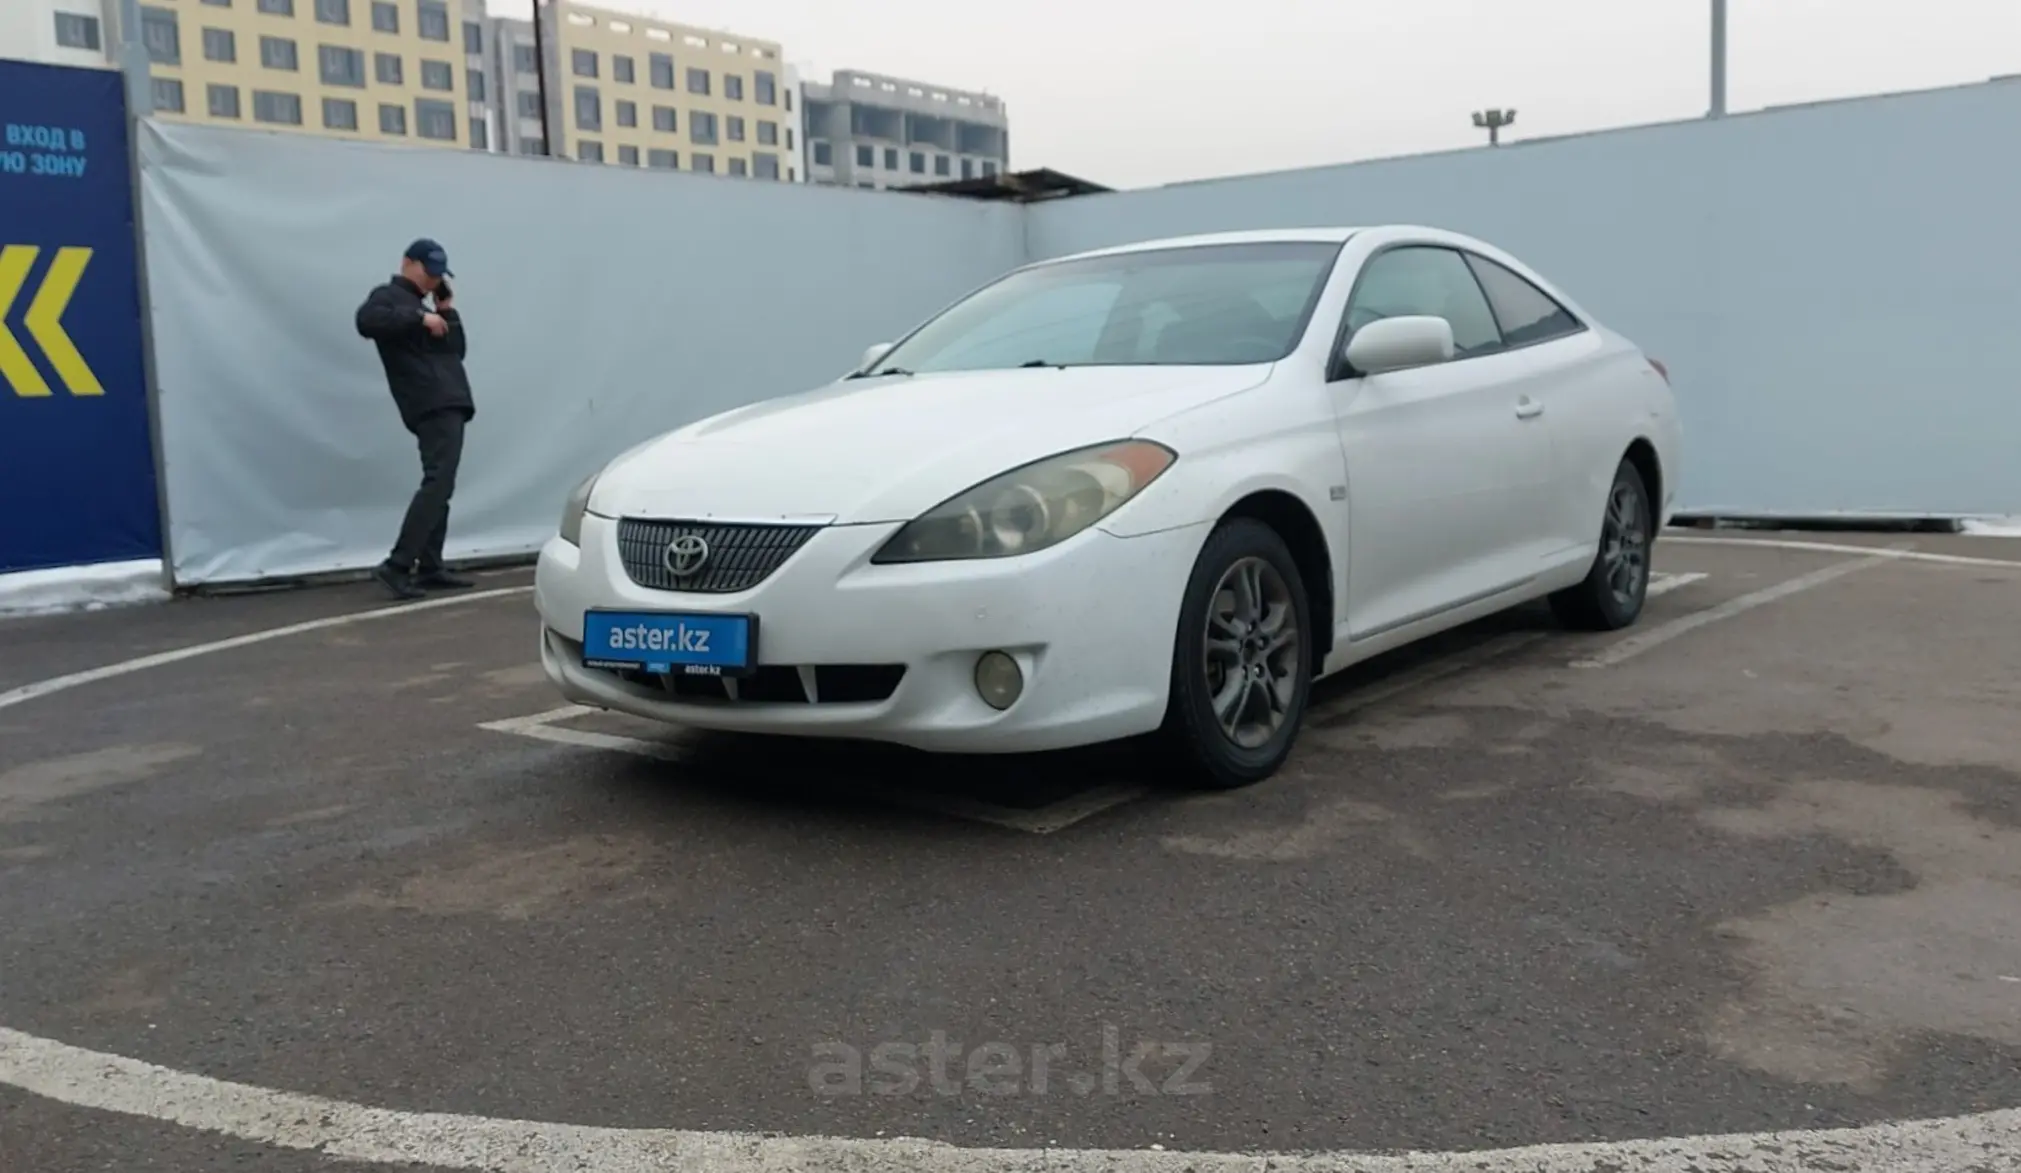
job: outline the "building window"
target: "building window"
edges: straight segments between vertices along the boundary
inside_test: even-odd
[[[488,125],[483,118],[474,116],[469,119],[469,137],[472,148],[478,150],[489,150],[489,144]]]
[[[769,153],[755,153],[752,158],[753,170],[755,177],[768,180],[776,180],[780,179],[779,160],[777,155]]]
[[[740,75],[725,74],[723,85],[725,99],[741,101],[744,97],[744,90],[743,79]]]
[[[522,90],[517,94],[517,110],[520,117],[537,119],[542,116],[538,92]]]
[[[826,141],[816,141],[810,144],[813,161],[816,165],[825,166],[832,166],[832,145]]]
[[[900,156],[897,148],[884,148],[884,166],[886,170],[897,171],[900,167]]]
[[[686,71],[687,87],[688,92],[701,95],[707,95],[711,93],[710,75],[707,70],[691,67]]]
[[[691,155],[691,169],[696,172],[709,173],[715,173],[715,160],[712,154],[697,152]]]
[[[746,141],[746,123],[743,116],[729,115],[724,118],[724,131],[728,141],[739,142]]]
[[[622,145],[618,149],[618,162],[623,165],[636,167],[639,163],[639,150],[636,146]]]
[[[468,69],[467,74],[467,89],[470,100],[478,102],[486,101],[488,88],[486,75],[481,69]]]
[[[757,124],[757,142],[762,145],[776,145],[779,140],[777,122],[760,120]]]
[[[793,110],[793,97],[791,89],[784,91],[782,96],[783,100],[783,107],[785,111],[790,112]]]
[[[702,145],[714,145],[718,144],[717,116],[713,113],[692,110],[689,119],[689,136],[694,143]]]
[[[525,73],[535,73],[538,69],[538,60],[533,46],[523,43],[515,43],[513,47],[514,67],[516,72]]]
[[[578,144],[578,156],[579,161],[600,163],[604,161],[604,153],[601,143],[593,140],[581,140]]]
[[[299,67],[296,43],[291,39],[267,36],[262,36],[260,43],[261,64],[266,68],[285,71],[296,71]]]
[[[236,61],[235,34],[229,29],[204,28],[202,32],[203,52],[206,60],[224,63],[232,63]]]
[[[403,136],[407,134],[407,113],[404,105],[382,104],[379,108],[379,125],[381,134]]]
[[[788,151],[794,150],[795,135],[792,127],[788,126],[785,131],[785,145]]]
[[[226,119],[237,119],[241,117],[241,108],[239,92],[237,86],[212,83],[207,88],[207,107],[210,115],[215,118]]]
[[[871,168],[875,166],[875,152],[872,146],[865,144],[859,144],[855,151],[855,164],[860,167]]]
[[[772,106],[777,104],[777,81],[774,74],[764,71],[755,71],[753,77],[753,99],[759,105]]]
[[[447,7],[438,0],[420,0],[417,4],[417,31],[420,38],[442,42],[450,41],[450,20]]]
[[[352,100],[326,97],[322,101],[323,124],[327,129],[347,131],[356,131],[358,127],[358,115],[356,103]]]
[[[349,0],[315,0],[315,17],[318,22],[332,25],[349,26],[350,22]]]
[[[464,47],[467,55],[481,55],[484,50],[484,37],[482,25],[474,21],[466,21],[463,26],[464,36]]]
[[[371,8],[371,23],[374,30],[382,33],[397,34],[400,30],[399,9],[397,5],[386,0],[373,0]]]
[[[654,88],[672,90],[676,88],[675,73],[675,64],[671,56],[659,53],[652,53],[649,58],[650,83]]]
[[[742,157],[733,157],[728,160],[728,174],[734,177],[748,177],[748,161]]]
[[[926,174],[926,156],[920,152],[911,152],[909,156],[910,171],[915,174]]]
[[[319,46],[319,71],[322,82],[327,85],[363,88],[365,84],[365,57],[361,50],[328,44]]]
[[[599,66],[598,55],[595,50],[575,49],[571,51],[572,71],[576,77],[597,78]]]
[[[617,125],[622,128],[635,128],[637,124],[637,112],[636,104],[629,100],[617,100],[615,104],[615,117]]]
[[[232,7],[232,0],[200,0],[204,5],[209,6],[228,8]]]
[[[660,169],[679,169],[679,157],[677,151],[662,149],[650,149],[647,154],[647,164],[649,168]]]
[[[960,167],[961,177],[964,180],[973,178],[973,160],[966,158],[962,158]]]
[[[66,12],[56,12],[54,28],[58,47],[99,51],[102,44],[100,23],[97,18]]]
[[[602,128],[599,90],[595,87],[578,85],[574,90],[574,102],[575,124],[578,129],[589,131],[600,131]]]
[[[454,72],[452,64],[445,61],[424,59],[420,63],[420,86],[425,89],[442,92],[454,92]]]
[[[546,145],[541,139],[528,137],[520,139],[520,154],[528,156],[546,156],[548,152]]]
[[[630,84],[635,83],[635,61],[631,56],[613,55],[613,79],[619,83]]]
[[[938,176],[950,176],[950,161],[948,156],[942,155],[936,155],[934,162],[934,173]]]
[[[157,112],[183,113],[185,108],[184,88],[181,80],[170,78],[153,78],[151,86],[152,109]]]
[[[168,9],[145,5],[141,10],[142,38],[150,61],[157,64],[178,65],[180,61],[179,28],[176,13]]]
[[[677,128],[677,118],[675,108],[655,105],[652,110],[653,130],[661,132],[675,132]]]
[[[293,0],[256,0],[257,11],[263,14],[290,17],[294,16],[294,5]]]
[[[997,165],[995,162],[986,160],[981,163],[981,174],[986,177],[991,177],[997,175]]]
[[[436,99],[416,98],[415,103],[416,132],[418,137],[435,141],[453,142],[457,140],[458,119],[457,112],[452,103]]]
[[[374,54],[375,75],[379,83],[394,86],[404,85],[403,59],[399,54],[380,52]]]
[[[253,96],[254,120],[263,123],[299,126],[302,122],[302,104],[299,96],[292,93],[255,90]]]

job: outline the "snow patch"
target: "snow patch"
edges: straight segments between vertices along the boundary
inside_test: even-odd
[[[112,607],[164,601],[170,596],[164,585],[164,566],[159,558],[0,574],[0,618],[77,611],[94,611]]]
[[[1998,537],[2021,537],[2021,516],[2011,516],[2002,518],[1962,519],[1959,532],[1972,535]]]

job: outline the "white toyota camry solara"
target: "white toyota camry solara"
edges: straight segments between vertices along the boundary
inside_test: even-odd
[[[1437,228],[1388,226],[1247,232],[1151,241],[1027,265],[964,297],[827,387],[728,411],[672,431],[617,458],[575,489],[538,563],[536,590],[544,671],[571,701],[695,728],[880,740],[933,751],[1005,753],[1135,738],[1164,753],[1166,777],[1230,788],[1270,776],[1290,753],[1316,679],[1389,649],[1540,597],[1574,628],[1609,631],[1634,623],[1644,604],[1652,543],[1670,513],[1681,438],[1667,371],[1537,272],[1489,243]]]

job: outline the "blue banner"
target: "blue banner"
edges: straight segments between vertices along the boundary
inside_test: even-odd
[[[122,76],[115,71],[0,61],[0,572],[161,557],[162,544],[144,372],[137,255]]]

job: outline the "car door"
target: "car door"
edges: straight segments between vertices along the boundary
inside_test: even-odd
[[[1554,474],[1550,443],[1529,403],[1511,386],[1501,329],[1479,284],[1460,252],[1440,246],[1408,244],[1383,249],[1365,262],[1348,301],[1341,343],[1368,322],[1391,316],[1424,314],[1445,318],[1454,330],[1455,358],[1435,365],[1363,377],[1336,367],[1332,383],[1337,425],[1347,467],[1350,557],[1347,609],[1351,639],[1367,639],[1500,592],[1535,575],[1535,544],[1550,523],[1540,515]]]
[[[1609,343],[1557,300],[1521,274],[1476,252],[1463,255],[1483,288],[1502,332],[1507,373],[1519,400],[1526,400],[1551,448],[1551,489],[1539,508],[1547,529],[1539,538],[1538,558],[1550,562],[1597,539],[1605,493],[1595,487],[1610,482],[1621,453],[1608,449],[1607,429],[1595,427],[1595,420],[1613,418],[1606,401],[1616,398],[1607,375]]]

